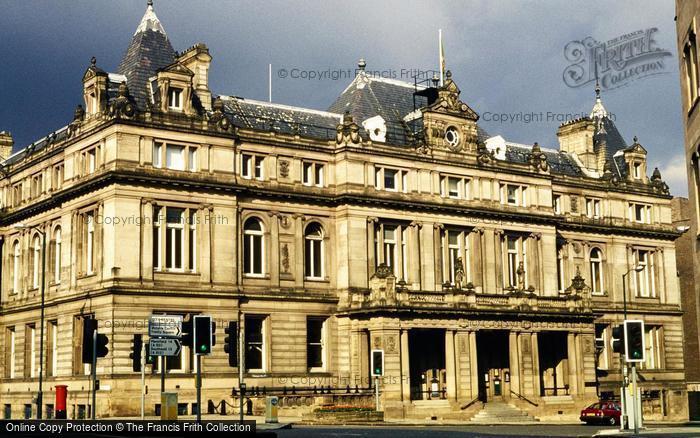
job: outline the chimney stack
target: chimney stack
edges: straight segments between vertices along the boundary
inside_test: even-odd
[[[8,158],[12,154],[14,142],[13,138],[10,132],[4,131],[0,131],[0,161],[3,161]]]

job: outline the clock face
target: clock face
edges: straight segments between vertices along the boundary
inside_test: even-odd
[[[460,139],[459,133],[456,127],[450,127],[446,130],[444,138],[448,145],[452,147],[456,147],[459,143]]]

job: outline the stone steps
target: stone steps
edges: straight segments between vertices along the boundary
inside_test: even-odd
[[[486,424],[522,423],[524,424],[537,422],[537,420],[514,406],[501,402],[490,402],[485,404],[483,409],[478,412],[470,421],[473,423]]]

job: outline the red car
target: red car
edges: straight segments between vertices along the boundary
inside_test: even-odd
[[[615,401],[605,401],[591,404],[591,405],[581,411],[580,420],[588,424],[595,423],[601,424],[601,423],[613,425],[620,424],[621,412],[621,408],[619,403]]]

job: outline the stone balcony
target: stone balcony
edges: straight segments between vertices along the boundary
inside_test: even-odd
[[[385,276],[381,274],[371,277],[369,290],[360,290],[350,291],[346,299],[340,301],[340,306],[344,311],[399,310],[410,310],[431,309],[508,312],[567,313],[592,314],[590,293],[584,285],[579,289],[573,286],[564,294],[553,296],[541,296],[531,290],[510,290],[503,294],[478,293],[470,283],[462,287],[456,286],[445,286],[442,291],[423,291],[411,290],[391,275]]]

